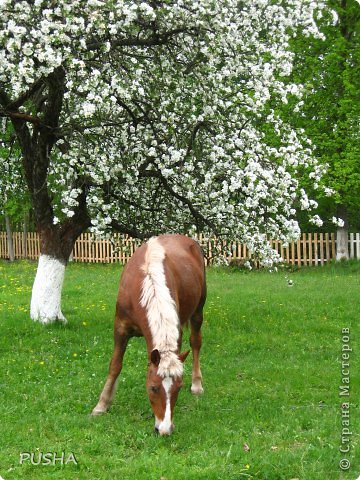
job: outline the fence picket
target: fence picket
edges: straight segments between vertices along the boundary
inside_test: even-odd
[[[308,236],[308,265],[311,266],[312,266],[313,262],[313,238],[311,232]]]
[[[324,234],[322,233],[320,236],[320,251],[321,265],[324,265],[325,258],[326,252],[326,242]]]

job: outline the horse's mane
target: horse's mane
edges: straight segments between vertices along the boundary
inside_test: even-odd
[[[179,319],[176,304],[166,283],[166,279],[164,267],[165,250],[156,236],[148,241],[145,257],[145,261],[142,269],[145,275],[142,285],[142,292],[140,302],[142,306],[146,309],[148,322],[152,336],[154,347],[160,351],[160,363],[158,367],[158,373],[161,377],[170,376],[178,377],[182,375],[183,371],[183,365],[177,356],[179,333]]]

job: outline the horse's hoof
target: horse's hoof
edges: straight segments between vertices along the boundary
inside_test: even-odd
[[[103,414],[104,413],[106,412],[103,410],[97,409],[95,407],[91,413],[91,416],[98,416]]]
[[[202,386],[192,386],[191,389],[191,393],[194,395],[202,395],[204,392],[204,390]]]

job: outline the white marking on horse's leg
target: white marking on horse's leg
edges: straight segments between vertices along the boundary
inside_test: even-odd
[[[105,412],[110,406],[116,392],[118,382],[118,378],[121,372],[123,363],[123,358],[129,338],[126,334],[119,335],[115,333],[115,347],[113,355],[110,363],[108,376],[98,402],[98,403],[92,411],[92,415],[98,415]]]
[[[195,379],[192,381],[191,392],[194,395],[200,395],[204,393],[204,388],[203,390],[201,379]]]
[[[116,392],[118,380],[117,378],[115,381],[111,378],[108,378],[106,382],[102,392],[98,404],[94,408],[91,414],[93,416],[99,415],[106,412],[110,406]]]
[[[171,435],[173,428],[171,417],[171,389],[173,382],[173,378],[168,376],[163,379],[162,384],[166,394],[166,408],[164,418],[158,427],[160,435]]]
[[[37,271],[33,286],[30,309],[30,315],[33,320],[46,324],[59,320],[65,323],[67,322],[61,311],[61,296],[62,288],[65,272],[65,265],[56,258],[46,255],[41,254],[39,258]]]
[[[200,368],[199,355],[199,350],[194,350],[193,353],[193,361],[192,380],[191,393],[195,395],[199,395],[203,394],[204,390],[202,384],[202,376]]]

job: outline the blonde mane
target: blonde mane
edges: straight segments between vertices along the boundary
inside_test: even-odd
[[[181,376],[183,372],[183,364],[179,359],[177,354],[179,334],[179,319],[176,304],[166,283],[166,278],[164,268],[165,250],[156,236],[148,241],[145,257],[145,261],[142,269],[145,275],[142,285],[142,290],[140,302],[142,306],[146,309],[149,326],[152,336],[154,348],[159,350],[160,354],[160,363],[158,367],[158,374],[163,378],[168,376],[177,377]]]

